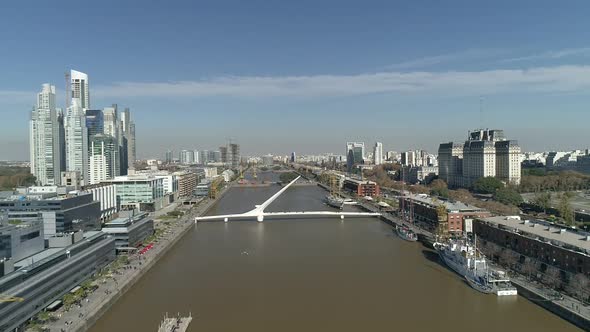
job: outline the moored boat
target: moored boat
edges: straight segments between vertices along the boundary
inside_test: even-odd
[[[406,226],[401,226],[397,225],[395,231],[398,236],[404,240],[412,242],[414,242],[418,240],[418,238],[417,234],[408,227]]]

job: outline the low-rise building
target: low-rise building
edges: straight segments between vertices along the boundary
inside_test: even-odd
[[[7,212],[9,220],[17,220],[27,222],[38,219],[40,215],[43,221],[43,233],[46,238],[62,233],[80,230],[87,231],[96,230],[100,230],[100,219],[101,213],[100,202],[94,200],[92,193],[82,192],[72,192],[66,195],[58,196],[54,193],[44,193],[21,195],[16,195],[0,200],[0,211]]]
[[[346,178],[343,183],[343,190],[351,192],[358,196],[365,197],[365,196],[374,197],[378,196],[380,193],[380,189],[376,182],[370,181],[366,181],[358,180],[350,178]]]
[[[407,216],[411,216],[414,221],[421,224],[421,226],[432,232],[438,231],[441,224],[446,228],[441,230],[453,233],[460,233],[465,231],[465,226],[466,220],[476,218],[487,217],[491,215],[489,211],[475,206],[456,201],[454,202],[443,200],[435,199],[425,194],[411,195],[401,196],[399,199],[400,212]]]
[[[517,216],[495,216],[497,217],[478,218],[474,224],[478,240],[491,242],[501,247],[510,249],[523,256],[519,259],[519,263],[524,263],[524,257],[528,257],[539,262],[539,270],[544,271],[549,266],[553,266],[559,269],[573,274],[580,273],[590,276],[590,234],[573,231],[548,222],[523,220]]]
[[[153,235],[154,231],[154,224],[152,219],[147,217],[147,213],[140,213],[140,214],[127,218],[118,218],[106,223],[102,229],[103,232],[112,236],[115,240],[115,246],[118,248],[122,248],[137,247],[141,245],[147,237]]]
[[[103,223],[107,221],[112,219],[117,214],[118,210],[118,206],[117,202],[115,186],[111,183],[105,182],[106,183],[101,183],[84,187],[84,191],[89,192],[93,195],[93,200],[100,202],[101,217],[100,218]]]
[[[100,231],[85,232],[82,240],[70,246],[62,248],[50,248],[14,263],[14,271],[0,278],[0,293],[10,294],[12,296],[24,298],[26,302],[20,303],[0,303],[0,331],[12,331],[18,328],[29,319],[98,271],[111,262],[116,258],[115,247],[115,239]]]
[[[14,221],[10,221],[4,216],[0,221],[0,259],[9,259],[13,261],[17,261],[42,251],[45,247],[43,232],[43,225],[40,218],[30,222]],[[4,271],[0,271],[0,277],[2,276]]]

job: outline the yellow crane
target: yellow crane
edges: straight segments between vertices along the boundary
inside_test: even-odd
[[[24,300],[24,298],[18,297],[13,296],[4,294],[0,294],[0,303],[11,302],[23,302]]]

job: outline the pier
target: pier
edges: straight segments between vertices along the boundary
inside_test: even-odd
[[[189,325],[192,320],[192,315],[190,314],[186,317],[181,317],[178,313],[177,317],[170,317],[166,316],[162,322],[159,327],[158,332],[185,332],[188,328]]]

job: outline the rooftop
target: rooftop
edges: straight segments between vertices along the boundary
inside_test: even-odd
[[[435,199],[425,194],[411,194],[405,196],[411,199],[425,204],[434,206],[443,205],[445,206],[448,212],[454,212],[454,211],[458,212],[479,211],[487,211],[474,205],[470,205],[459,201],[452,201]]]
[[[498,216],[494,217],[482,218],[479,220],[497,225],[501,228],[512,230],[517,233],[535,238],[541,241],[548,242],[561,247],[563,244],[582,249],[586,254],[590,254],[590,233],[579,231],[575,231],[564,228],[545,221],[536,221],[522,220],[517,216]]]
[[[365,180],[361,180],[350,178],[346,178],[345,181],[353,182],[359,184],[371,184],[375,185],[376,183],[372,181]]]

